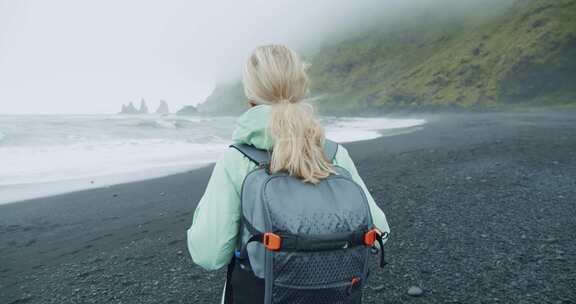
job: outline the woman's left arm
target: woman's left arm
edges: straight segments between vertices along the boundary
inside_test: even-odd
[[[383,232],[390,233],[390,228],[385,214],[381,208],[377,205],[373,197],[366,186],[363,180],[360,176],[355,165],[348,152],[346,148],[339,144],[335,160],[335,165],[336,164],[346,169],[350,173],[352,178],[362,189],[365,193],[373,220],[374,224],[379,230]],[[388,239],[383,239],[385,243]]]
[[[227,265],[233,256],[236,245],[240,219],[240,189],[243,178],[248,169],[249,164],[240,153],[229,148],[216,163],[208,183],[206,190],[196,208],[191,226],[187,232],[188,249],[194,262],[207,270],[215,270]]]

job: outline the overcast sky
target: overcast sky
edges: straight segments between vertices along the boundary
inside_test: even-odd
[[[146,99],[150,108],[154,109],[160,99],[165,99],[174,110],[186,104],[196,104],[204,100],[217,80],[238,73],[239,63],[255,47],[264,43],[285,43],[298,47],[305,35],[309,41],[315,36],[321,38],[325,22],[316,22],[330,16],[331,7],[335,9],[337,1],[319,0],[304,3],[300,1],[184,1],[100,0],[88,1],[38,0],[34,1],[14,0],[0,0],[0,113],[112,113],[118,111],[122,103]]]
[[[376,16],[384,18],[382,13],[408,2],[419,8],[435,1],[429,0],[400,1],[396,0],[339,0],[290,1],[286,0],[201,1],[145,0],[34,0],[0,0],[0,114],[33,113],[113,113],[118,111],[122,103],[137,102],[144,97],[150,109],[155,109],[160,99],[165,99],[174,111],[184,105],[202,102],[217,81],[239,75],[240,64],[257,45],[272,43],[283,43],[298,49],[319,45],[333,33],[357,26]]]

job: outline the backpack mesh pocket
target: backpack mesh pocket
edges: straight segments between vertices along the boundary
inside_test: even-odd
[[[273,303],[355,303],[350,301],[357,292],[351,293],[358,286],[351,287],[352,278],[362,278],[368,248],[361,246],[353,248],[314,252],[274,252],[274,272]]]
[[[353,286],[349,280],[347,282],[343,282],[324,286],[303,288],[295,286],[289,286],[275,285],[272,292],[273,294],[273,303],[276,304],[361,304],[361,285]]]

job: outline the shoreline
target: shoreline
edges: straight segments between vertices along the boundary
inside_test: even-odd
[[[391,238],[386,246],[389,265],[381,271],[374,267],[365,292],[365,303],[401,302],[430,303],[530,303],[576,301],[576,297],[570,286],[576,285],[576,265],[569,256],[576,248],[575,240],[566,236],[566,231],[576,231],[576,208],[573,203],[576,199],[576,118],[573,113],[485,113],[469,115],[430,115],[423,129],[411,133],[345,144],[372,194],[387,215],[392,231]],[[218,303],[225,271],[207,272],[192,264],[186,246],[186,230],[191,223],[193,212],[211,173],[212,165],[165,177],[8,204],[0,205],[0,297],[8,303],[120,303]],[[405,291],[414,284],[425,290],[422,298],[410,298]]]
[[[162,168],[161,173],[157,170],[153,170],[136,172],[129,172],[121,174],[108,175],[104,175],[66,180],[58,180],[40,183],[21,184],[5,186],[0,186],[0,190],[6,191],[10,191],[10,194],[0,199],[0,205],[17,204],[32,200],[37,200],[49,198],[55,196],[70,194],[77,192],[106,188],[129,183],[141,182],[161,178],[192,171],[207,166],[214,164],[212,161],[207,163],[201,163],[193,165],[186,169],[174,169]],[[29,194],[29,187],[35,188],[35,194]],[[136,173],[144,176],[135,177]]]
[[[147,166],[150,168],[129,171],[79,177],[70,179],[50,180],[39,182],[29,182],[13,184],[0,184],[0,191],[4,193],[0,200],[0,205],[19,203],[24,201],[47,198],[53,196],[118,185],[127,183],[138,182],[165,177],[193,170],[214,164],[221,152],[226,149],[228,144],[222,143],[222,149],[209,159],[194,162],[190,161],[177,165],[158,164],[157,166]],[[329,129],[330,137],[335,136],[340,139],[345,138],[349,142],[370,140],[382,137],[399,135],[413,132],[425,127],[426,121],[413,118],[387,118],[401,120],[400,125],[390,126],[384,129],[351,127],[349,133],[344,133]],[[192,160],[196,155],[189,155]],[[351,119],[357,119],[357,117],[347,117]],[[349,122],[343,121],[344,125]]]

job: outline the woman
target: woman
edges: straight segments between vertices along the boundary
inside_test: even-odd
[[[300,179],[304,182],[315,184],[333,174],[332,166],[337,165],[346,169],[365,194],[367,199],[374,226],[384,233],[390,231],[385,215],[381,209],[377,206],[358,173],[346,149],[340,145],[331,164],[323,155],[324,130],[314,116],[310,105],[303,102],[309,86],[305,65],[294,51],[282,45],[270,45],[257,48],[246,62],[243,73],[244,92],[249,101],[250,108],[237,119],[237,127],[232,136],[233,142],[248,144],[260,149],[272,150],[270,169],[271,173],[283,171]],[[205,192],[198,205],[194,214],[192,226],[188,229],[188,247],[193,261],[207,270],[216,270],[229,264],[234,256],[238,242],[241,217],[241,198],[242,184],[246,175],[258,167],[236,149],[229,149],[220,157],[214,168]],[[254,289],[260,288],[255,284]]]

